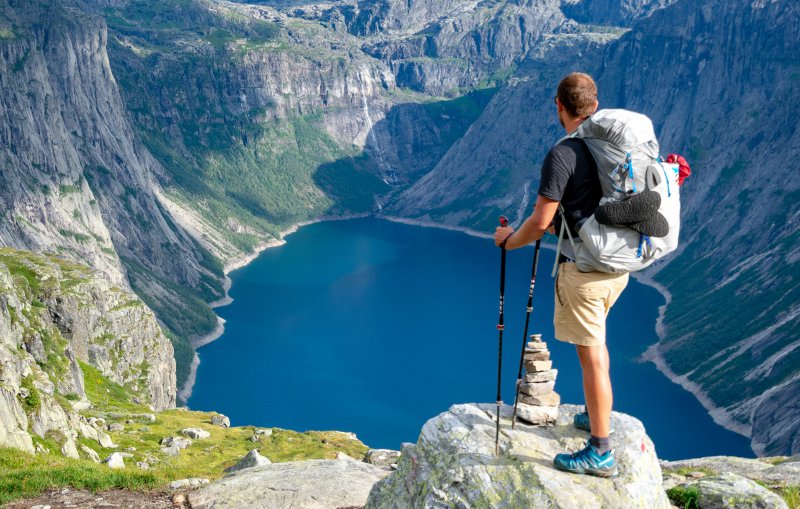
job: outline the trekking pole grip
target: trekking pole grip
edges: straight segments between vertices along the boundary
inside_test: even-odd
[[[504,216],[502,214],[499,218],[500,226],[506,228],[504,227],[508,227],[509,223],[508,219]],[[506,250],[506,244],[509,239],[512,235],[508,235],[502,242],[499,247],[504,251]]]

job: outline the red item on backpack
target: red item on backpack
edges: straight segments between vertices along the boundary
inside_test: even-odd
[[[684,157],[678,154],[669,154],[666,160],[667,163],[676,163],[679,165],[679,169],[678,184],[682,185],[685,179],[691,175],[691,169],[688,163]]]

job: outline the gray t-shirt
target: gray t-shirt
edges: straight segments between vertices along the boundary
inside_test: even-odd
[[[568,226],[574,238],[578,236],[575,225],[590,217],[598,206],[602,195],[596,163],[587,146],[583,140],[572,138],[566,138],[549,150],[542,165],[540,185],[538,194],[547,198],[561,202],[564,208]],[[557,214],[555,222],[556,231],[559,231],[561,224],[561,215]]]

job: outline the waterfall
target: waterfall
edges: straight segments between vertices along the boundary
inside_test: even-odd
[[[359,87],[362,99],[362,105],[363,113],[367,123],[369,139],[375,150],[378,161],[382,179],[387,185],[394,186],[398,184],[397,175],[393,168],[388,164],[384,158],[374,130],[374,126],[370,114],[367,96],[364,89],[365,75],[368,80],[369,70],[365,67],[358,73]]]

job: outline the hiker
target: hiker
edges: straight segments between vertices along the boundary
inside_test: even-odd
[[[609,477],[617,474],[617,465],[609,443],[612,390],[609,373],[609,355],[606,346],[606,315],[628,283],[628,273],[580,272],[566,245],[559,255],[556,283],[554,320],[555,336],[558,340],[575,344],[582,371],[584,392],[587,412],[575,415],[574,422],[576,428],[592,432],[585,448],[575,454],[559,454],[554,459],[554,465],[559,469],[577,473]],[[566,138],[550,149],[544,160],[536,204],[533,212],[516,232],[510,227],[497,227],[494,238],[495,244],[509,250],[523,247],[541,238],[549,228],[551,233],[561,229],[561,216],[557,213],[561,205],[570,238],[578,238],[576,224],[580,224],[594,213],[603,195],[598,175],[597,164],[585,142],[576,138]],[[569,135],[598,109],[596,84],[588,74],[571,73],[560,82],[555,100],[559,121]]]

